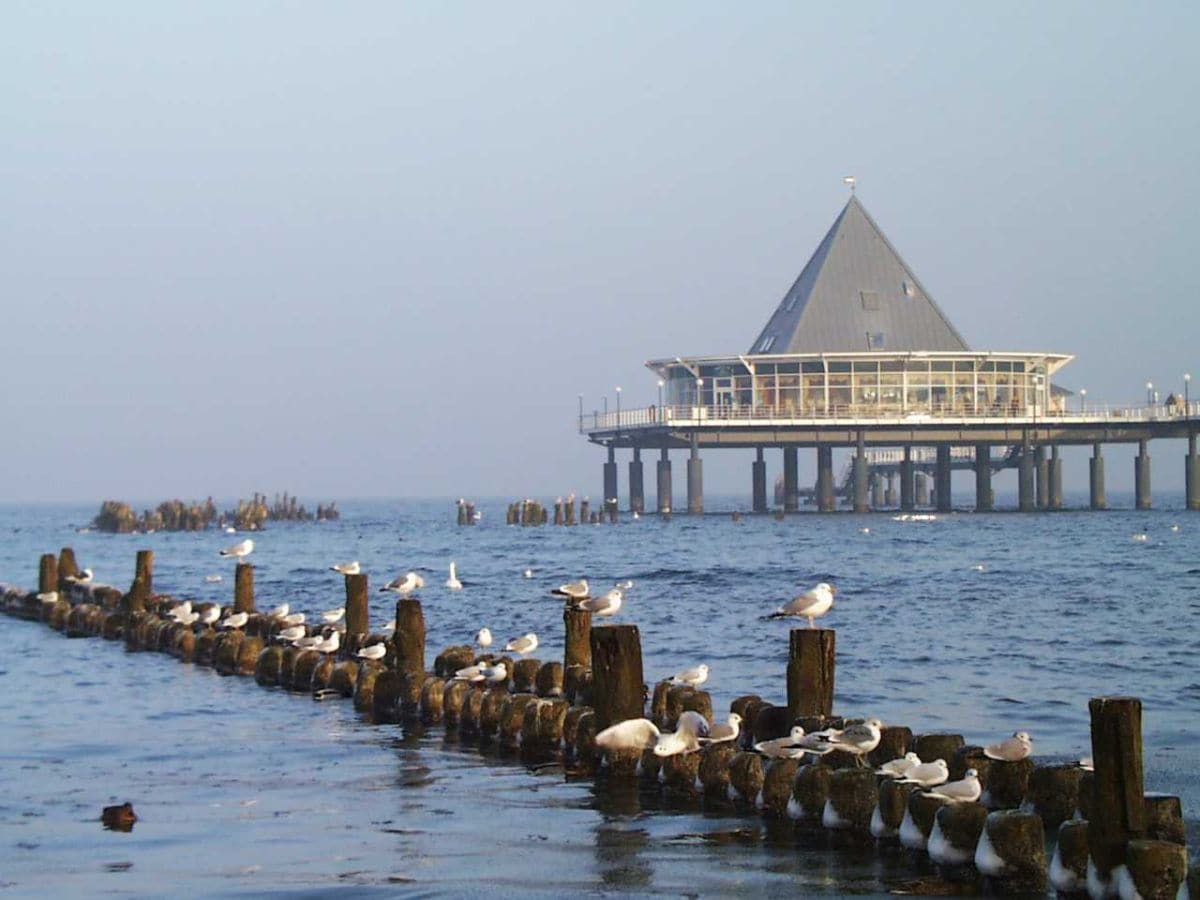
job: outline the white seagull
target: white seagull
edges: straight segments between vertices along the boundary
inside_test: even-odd
[[[458,579],[456,571],[456,563],[451,560],[449,567],[449,576],[444,585],[451,590],[461,590],[463,586],[462,582]]]
[[[78,575],[72,576],[66,576],[64,580],[71,584],[86,585],[92,582],[94,577],[93,571],[89,568],[85,568]]]
[[[377,660],[381,659],[386,655],[387,649],[385,644],[381,642],[363,648],[358,651],[356,655],[359,658],[369,660]]]
[[[505,647],[506,651],[514,652],[523,656],[533,652],[538,646],[538,639],[535,633],[530,632],[522,637],[513,639],[508,642]]]
[[[323,654],[334,653],[340,648],[340,632],[334,630],[330,635],[315,645],[313,649]]]
[[[831,729],[810,735],[811,742],[808,747],[808,752],[818,755],[823,755],[838,750],[854,754],[857,764],[862,765],[862,757],[874,750],[878,745],[881,739],[882,722],[876,718],[871,718],[862,723],[853,724],[841,730]]]
[[[949,776],[949,768],[944,759],[939,758],[931,762],[918,764],[909,769],[903,777],[899,779],[900,783],[912,783],[924,788],[934,787],[945,783]]]
[[[1005,761],[1018,761],[1029,756],[1032,751],[1032,740],[1029,734],[1023,731],[1017,731],[1011,737],[990,745],[984,749],[984,753],[989,759]]]
[[[675,731],[661,734],[653,749],[654,754],[660,758],[693,752],[700,749],[700,739],[708,734],[708,724],[702,715],[694,711],[688,710],[680,714]]]
[[[831,609],[837,589],[828,583],[822,582],[777,609],[769,618],[800,617],[808,619],[810,628],[815,628],[814,619],[824,615]]]
[[[292,642],[305,636],[306,630],[303,625],[294,625],[281,629],[277,634],[277,638],[282,641],[287,642]]]
[[[491,646],[493,642],[493,637],[489,628],[485,627],[480,629],[476,636],[476,642],[479,647],[485,649]]]
[[[234,613],[225,618],[218,626],[219,628],[230,629],[228,628],[237,629],[242,628],[247,622],[249,618],[248,613],[244,612]]]
[[[728,717],[727,723],[713,725],[709,727],[707,737],[701,739],[701,743],[720,743],[738,740],[740,733],[740,727],[742,720],[739,714],[731,712]]]
[[[804,728],[798,725],[791,728],[789,735],[781,738],[771,739],[755,743],[753,749],[758,752],[770,758],[796,758],[803,755],[803,743],[806,737]]]
[[[584,578],[577,581],[564,584],[552,591],[553,594],[566,597],[572,600],[583,600],[589,596],[589,587],[587,579]]]
[[[508,675],[507,666],[502,661],[484,671],[484,680],[491,684],[495,684],[504,682]]]
[[[954,803],[975,801],[980,798],[982,791],[977,771],[973,768],[967,770],[963,779],[943,784],[935,789],[928,792],[930,796],[938,797]]]
[[[58,591],[51,591],[37,594],[37,599],[45,604],[52,604],[57,603],[59,599],[59,595]]]
[[[221,608],[214,604],[205,609],[200,612],[200,621],[202,625],[212,625],[221,617]]]
[[[474,682],[479,682],[484,680],[491,667],[489,663],[485,662],[481,662],[456,671],[455,676],[455,680]]]
[[[330,570],[343,575],[357,575],[361,573],[360,563],[356,560],[348,563],[340,563],[330,566]]]
[[[401,576],[397,577],[381,588],[380,592],[392,592],[405,597],[416,590],[425,586],[425,580],[414,571],[410,571]]]
[[[337,607],[325,611],[321,614],[323,621],[329,624],[334,624],[342,620],[345,614],[345,607]]]
[[[269,617],[282,619],[290,614],[290,603],[284,603],[274,607],[269,613]]]
[[[910,751],[902,757],[888,761],[876,769],[876,773],[885,776],[895,778],[904,778],[915,766],[920,765],[920,757],[915,753]]]
[[[709,674],[709,668],[707,664],[703,664],[677,673],[670,678],[671,683],[676,684],[682,684],[694,687],[698,687],[707,681]]]
[[[306,615],[302,612],[298,612],[296,613],[286,613],[279,617],[283,624],[290,626],[303,624],[306,620]]]
[[[599,597],[584,599],[577,604],[576,608],[587,611],[596,616],[602,617],[615,615],[620,610],[623,600],[623,591],[619,588],[615,587]]]
[[[623,721],[607,728],[597,734],[595,740],[596,746],[604,750],[612,751],[652,749],[658,742],[661,734],[653,722],[644,718],[637,718]]]
[[[221,557],[231,557],[239,559],[246,557],[252,553],[255,545],[253,539],[246,539],[218,552]]]

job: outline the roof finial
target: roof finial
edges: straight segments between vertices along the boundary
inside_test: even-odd
[[[855,190],[856,182],[856,177],[852,175],[848,175],[843,177],[843,182],[850,187],[851,193],[853,194]]]

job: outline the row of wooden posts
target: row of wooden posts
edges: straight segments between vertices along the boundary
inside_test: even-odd
[[[576,520],[576,502],[574,496],[565,499],[559,498],[554,501],[552,523],[557,526],[574,526],[578,523],[587,524],[598,524],[606,519],[612,523],[618,522],[618,509],[616,500],[608,500],[601,511],[590,509],[590,500],[586,497],[579,501],[579,514]],[[552,521],[550,511],[539,500],[525,499],[509,503],[506,513],[506,525],[534,526],[547,525]]]
[[[668,731],[686,709],[713,720],[711,696],[701,689],[661,682],[648,692],[643,676],[640,636],[636,625],[593,626],[587,611],[564,608],[565,649],[563,662],[478,655],[471,646],[450,646],[436,657],[432,673],[425,668],[425,621],[419,599],[399,599],[393,635],[369,633],[367,575],[346,575],[345,638],[337,655],[272,643],[281,623],[255,612],[253,566],[237,565],[232,611],[251,614],[244,628],[217,631],[178,624],[166,614],[174,600],[153,593],[153,552],[138,551],[131,590],[71,582],[78,569],[72,549],[41,556],[37,592],[2,587],[0,609],[9,614],[43,621],[68,635],[122,639],[129,650],[159,650],[230,675],[252,675],[262,684],[323,696],[342,695],[379,723],[417,719],[456,728],[463,739],[480,739],[533,760],[558,758],[578,772],[602,772],[608,778],[655,778],[673,795],[696,796],[731,811],[752,803],[767,817],[796,818],[800,828],[822,827],[842,841],[896,843],[932,858],[944,880],[977,883],[998,894],[1045,890],[1047,829],[1057,829],[1057,868],[1086,884],[1089,862],[1102,879],[1129,878],[1143,898],[1174,897],[1189,873],[1180,798],[1144,794],[1140,701],[1133,698],[1095,698],[1090,703],[1094,773],[1073,764],[992,761],[956,733],[915,734],[907,726],[886,726],[868,761],[874,767],[913,750],[924,760],[947,759],[953,780],[974,767],[985,786],[985,802],[951,804],[855,765],[851,755],[836,751],[811,764],[791,759],[767,759],[749,749],[755,741],[784,736],[795,723],[810,731],[845,724],[832,714],[835,664],[835,631],[803,628],[791,630],[784,705],[776,706],[755,695],[739,696],[730,706],[744,720],[742,741],[709,745],[699,752],[660,759],[649,752],[599,753],[595,736],[610,725],[647,715]],[[508,677],[488,688],[453,679],[454,672],[483,658],[507,661]],[[357,649],[386,640],[388,653],[380,662],[355,659]],[[984,842],[998,863],[985,863],[976,852]],[[54,604],[39,602],[38,593],[61,592]],[[1197,873],[1191,873],[1192,896],[1200,897]]]

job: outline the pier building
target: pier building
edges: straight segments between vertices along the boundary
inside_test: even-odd
[[[845,484],[851,509],[861,512],[890,506],[909,511],[929,503],[942,512],[952,509],[951,471],[968,465],[975,472],[975,509],[993,510],[992,473],[1006,467],[1017,468],[1019,510],[1062,508],[1062,445],[1090,445],[1090,506],[1106,508],[1104,443],[1136,443],[1135,494],[1137,508],[1151,507],[1151,439],[1186,438],[1185,485],[1187,509],[1200,509],[1200,482],[1195,433],[1200,407],[1185,391],[1174,403],[1160,403],[1152,394],[1142,406],[1108,407],[1058,386],[1054,379],[1074,356],[1055,351],[972,350],[853,192],[819,245],[746,352],[720,356],[671,356],[645,363],[658,379],[656,404],[579,415],[579,432],[608,451],[602,474],[605,504],[614,505],[618,496],[617,451],[632,450],[627,474],[630,509],[646,509],[642,453],[657,454],[657,511],[673,512],[671,450],[686,450],[687,512],[703,512],[703,450],[754,449],[751,477],[753,511],[768,511],[765,453],[782,452],[782,509],[797,511],[803,493],[798,481],[798,453],[815,451],[817,478],[812,493],[819,511],[834,511],[839,493],[833,467],[834,448],[854,450]],[[930,490],[923,469],[933,476]]]

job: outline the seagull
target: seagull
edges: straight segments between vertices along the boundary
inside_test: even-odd
[[[500,662],[483,672],[485,681],[491,684],[495,684],[504,682],[508,674],[507,666],[502,662]]]
[[[1148,536],[1145,532],[1133,533],[1131,540],[1138,543],[1144,543],[1148,541]]]
[[[463,586],[462,582],[458,579],[456,571],[456,563],[451,560],[449,567],[449,577],[445,583],[446,587],[451,590],[461,590]]]
[[[532,579],[534,574],[531,568],[526,568],[523,573],[523,577],[526,579]]]
[[[72,576],[68,576],[64,579],[69,583],[83,585],[90,584],[93,580],[93,571],[89,568],[85,568],[78,575]]]
[[[720,743],[738,740],[740,733],[740,726],[742,719],[739,714],[730,712],[727,723],[709,726],[707,738],[702,739],[700,743]]]
[[[342,620],[345,614],[345,607],[338,607],[324,611],[321,614],[323,621],[329,624],[334,624]]]
[[[753,745],[754,750],[770,758],[795,758],[803,754],[802,743],[806,737],[804,728],[798,725],[792,727],[788,736],[759,742]]]
[[[522,637],[513,639],[508,642],[505,647],[506,651],[514,652],[523,656],[533,652],[538,646],[538,639],[535,633],[530,632]]]
[[[585,599],[578,603],[575,608],[587,611],[594,615],[603,617],[615,615],[620,610],[623,600],[623,592],[618,588],[613,588],[600,597]]]
[[[192,606],[191,601],[184,601],[174,605],[169,609],[167,614],[172,617],[177,619],[192,613]]]
[[[232,557],[240,559],[250,555],[254,549],[254,541],[251,539],[246,539],[240,542],[220,551],[219,555],[223,557]]]
[[[709,667],[705,664],[700,665],[677,673],[669,679],[673,684],[682,684],[694,687],[698,687],[707,681],[709,674]]]
[[[290,611],[290,603],[284,603],[274,607],[268,614],[271,618],[275,618],[282,619],[288,616]]]
[[[912,783],[924,788],[934,787],[945,783],[949,776],[949,768],[944,759],[940,758],[928,763],[921,763],[910,768],[904,776],[899,779],[899,783]]]
[[[329,566],[330,570],[343,575],[359,575],[361,571],[360,563],[356,560],[348,563],[340,563]]]
[[[277,634],[278,639],[285,642],[292,642],[305,636],[306,630],[303,625],[293,625],[280,630]]]
[[[457,670],[455,674],[455,680],[474,682],[479,682],[484,680],[491,667],[488,662],[483,662]]]
[[[404,597],[416,590],[425,586],[425,580],[414,571],[410,571],[401,576],[397,577],[381,588],[380,592],[392,592]]]
[[[363,648],[358,651],[356,655],[359,658],[369,660],[378,660],[382,658],[386,655],[387,649],[385,644],[381,642]]]
[[[205,575],[204,583],[220,583],[224,578],[220,575],[214,575]]]
[[[322,642],[322,638],[318,636],[305,636],[292,641],[292,646],[298,649],[312,649]]]
[[[616,587],[622,591],[627,591],[633,588],[634,584],[633,580],[625,580],[617,583]]]
[[[37,594],[37,599],[46,604],[52,604],[57,603],[59,599],[59,595],[58,591],[51,591]]]
[[[1032,751],[1032,740],[1029,734],[1023,731],[1017,731],[1011,737],[986,747],[983,752],[989,759],[1005,761],[1016,761],[1026,758]]]
[[[943,784],[935,789],[928,792],[929,796],[937,797],[954,803],[963,802],[972,802],[978,800],[981,795],[982,791],[977,771],[973,768],[967,770],[963,779]]]
[[[885,763],[876,770],[877,774],[895,778],[904,778],[910,770],[921,763],[919,756],[915,753],[910,751],[903,756]]]
[[[586,578],[574,582],[570,582],[560,586],[551,592],[553,594],[567,597],[573,600],[581,600],[586,599],[589,595],[589,586]]]
[[[982,564],[977,564],[973,566],[972,565],[971,570],[977,572],[984,572],[986,567]]]
[[[689,710],[683,712],[679,717],[675,731],[661,734],[653,749],[654,754],[660,758],[693,752],[700,749],[700,738],[708,735],[708,724],[702,715],[694,711]]]
[[[196,622],[199,618],[199,613],[193,612],[189,612],[176,617],[175,621],[179,624],[186,626],[190,626]]]
[[[853,724],[841,730],[833,729],[809,735],[815,739],[815,745],[808,747],[808,752],[823,756],[835,750],[840,750],[855,755],[857,764],[862,764],[862,757],[876,748],[881,740],[882,722],[876,718],[871,718],[862,723]]]
[[[382,630],[388,632],[394,632],[396,628],[396,623],[395,619],[391,619],[383,626]]]
[[[283,624],[290,626],[299,625],[304,623],[306,619],[305,613],[301,612],[295,613],[286,613],[279,617]]]
[[[248,613],[244,612],[234,613],[225,618],[217,627],[229,629],[228,628],[238,629],[244,626],[247,622],[249,618]]]
[[[200,612],[200,621],[202,625],[213,625],[221,616],[221,608],[215,604],[210,606],[206,609]]]
[[[476,642],[479,647],[485,649],[491,646],[493,642],[493,638],[492,634],[488,628],[486,627],[480,629],[476,636]]]
[[[825,615],[833,605],[834,596],[837,592],[837,588],[823,581],[777,609],[769,618],[798,617],[808,618],[809,628],[815,628],[814,620],[818,617]]]
[[[627,719],[603,730],[596,735],[595,742],[597,747],[610,751],[653,749],[658,742],[661,734],[654,722],[644,718]]]
[[[340,632],[334,630],[330,635],[315,645],[314,649],[323,654],[334,653],[340,648]]]

